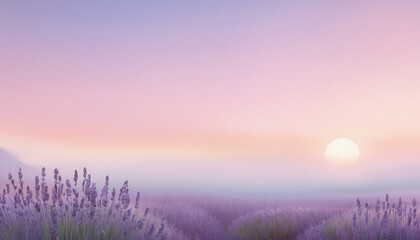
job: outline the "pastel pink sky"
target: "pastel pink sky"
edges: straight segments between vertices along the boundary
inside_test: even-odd
[[[178,166],[186,182],[194,180],[208,166],[225,169],[226,173],[220,180],[240,185],[251,175],[262,179],[260,184],[285,180],[302,184],[325,174],[326,163],[323,154],[328,143],[338,137],[348,137],[360,145],[361,157],[354,167],[362,180],[382,182],[397,163],[405,162],[409,166],[419,166],[420,152],[420,38],[420,4],[415,2],[355,1],[326,2],[321,4],[274,1],[264,3],[239,1],[206,3],[180,2],[161,5],[154,3],[70,3],[56,2],[34,3],[29,1],[25,4],[2,2],[0,8],[0,145],[11,151],[29,165],[68,166],[78,159],[82,163],[130,164],[134,166]],[[352,180],[335,167],[319,184],[338,178],[345,183]],[[383,178],[371,177],[369,167],[385,164]],[[314,176],[284,169],[301,169],[307,167],[315,169]],[[405,168],[392,177],[406,176],[406,181],[419,181],[406,172]],[[207,172],[205,183],[214,184],[212,172]],[[167,179],[180,179],[168,170]],[[271,170],[276,165],[284,179]],[[229,171],[238,172],[236,177],[229,176]],[[149,180],[160,176],[151,174]],[[259,174],[254,165],[261,167]]]

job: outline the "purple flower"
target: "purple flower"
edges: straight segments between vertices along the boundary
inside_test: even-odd
[[[116,196],[116,190],[114,187],[111,194],[111,200],[114,201]]]
[[[18,178],[21,180],[23,177],[22,171],[20,167],[18,173]]]
[[[137,192],[136,200],[135,207],[137,209],[138,209],[140,200],[140,192]]]
[[[54,180],[57,181],[58,181],[58,177],[59,171],[56,167],[54,170]]]
[[[43,184],[41,189],[42,191],[41,195],[42,193],[42,198],[43,202],[45,202],[49,200],[48,187],[44,182],[44,186]]]
[[[73,178],[75,186],[77,186],[78,177],[78,173],[76,169],[74,172],[74,178]]]
[[[41,173],[41,175],[44,179],[46,176],[46,171],[45,167],[43,167]]]
[[[41,209],[39,202],[36,202],[35,205],[35,209],[38,213],[42,210]]]
[[[32,191],[31,191],[29,186],[27,186],[27,194],[26,199],[28,202],[32,201],[33,195]]]

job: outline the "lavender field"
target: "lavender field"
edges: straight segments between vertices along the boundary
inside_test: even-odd
[[[10,174],[0,197],[0,239],[10,240],[67,239],[126,239],[223,240],[271,240],[280,239],[289,240],[296,239],[300,240],[381,239],[420,239],[420,220],[417,213],[417,201],[404,202],[400,197],[397,202],[390,202],[388,194],[382,200],[378,199],[373,203],[363,203],[357,198],[353,207],[335,202],[326,202],[321,206],[315,202],[313,206],[307,204],[299,205],[284,202],[197,196],[175,195],[152,195],[141,197],[140,193],[130,193],[127,180],[120,189],[110,188],[109,177],[104,180],[104,184],[95,183],[85,167],[80,176],[77,170],[70,179],[64,178],[56,168],[52,173],[52,181],[47,180],[47,171],[43,167],[40,176],[36,176],[33,183],[25,182],[22,170],[18,171],[16,176]]]
[[[346,0],[305,1],[265,0],[156,1],[134,0],[67,1],[47,0],[0,0],[0,240],[420,240],[420,214],[417,207],[420,195],[420,1]]]

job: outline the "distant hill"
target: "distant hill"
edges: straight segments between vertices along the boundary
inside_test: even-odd
[[[35,172],[35,170],[21,161],[16,157],[12,154],[6,150],[0,147],[0,180],[3,180],[7,179],[8,173],[12,173],[13,176],[17,176],[17,171],[18,173],[19,168],[22,168],[23,174],[29,176],[33,176]]]

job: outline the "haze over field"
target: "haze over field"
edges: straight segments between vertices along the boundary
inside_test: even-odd
[[[264,4],[251,1],[211,1],[207,2],[179,1],[165,3],[128,1],[124,3],[107,1],[95,2],[28,1],[24,3],[5,1],[0,4],[0,157],[1,169],[14,160],[3,154],[3,149],[27,165],[39,168],[45,165],[51,172],[56,166],[65,174],[86,165],[100,181],[107,173],[118,183],[126,179],[141,192],[196,192],[229,195],[290,196],[353,193],[396,190],[418,190],[420,186],[420,68],[420,27],[419,3],[414,1],[333,1],[318,3],[311,1],[268,1]],[[361,154],[350,164],[335,164],[325,159],[325,150],[330,142],[342,136],[356,142]]]

